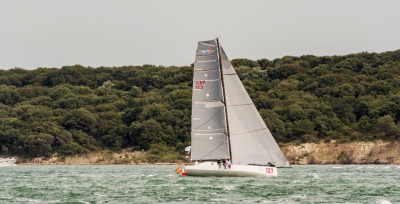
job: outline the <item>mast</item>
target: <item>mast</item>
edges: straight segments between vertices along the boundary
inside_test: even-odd
[[[217,42],[217,48],[219,61],[219,65],[221,76],[222,85],[223,95],[223,103],[226,105],[224,106],[225,112],[225,117],[227,128],[228,145],[229,149],[229,158],[231,162],[232,160],[232,154],[231,149],[230,134],[229,125],[228,116],[226,100],[225,87],[224,81],[223,72],[221,61],[222,60],[221,56],[219,40],[220,39],[216,38]]]

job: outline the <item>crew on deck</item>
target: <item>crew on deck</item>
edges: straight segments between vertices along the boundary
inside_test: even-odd
[[[230,159],[227,159],[226,164],[227,164],[229,169],[231,168],[231,164]]]

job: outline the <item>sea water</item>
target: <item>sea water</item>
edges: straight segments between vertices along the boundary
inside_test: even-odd
[[[278,169],[278,177],[265,178],[261,177],[240,177],[236,178],[212,177],[185,177],[175,174],[175,170],[179,165],[165,166],[138,166],[134,165],[85,166],[22,166],[0,167],[0,203],[380,203],[384,204],[395,203],[400,203],[400,166],[378,165],[317,165],[295,166],[288,168]]]

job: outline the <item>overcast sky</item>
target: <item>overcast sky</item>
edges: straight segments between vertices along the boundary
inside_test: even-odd
[[[361,52],[382,52],[400,49],[400,1],[396,0],[336,0],[332,1],[310,0],[243,1],[233,0],[202,0],[198,1],[184,0],[160,0],[156,1],[146,0],[139,1],[131,0],[104,1],[100,0],[17,0],[0,0],[0,69],[19,67],[26,69],[35,69],[39,67],[58,68],[67,65],[79,64],[92,67],[155,64],[153,65],[176,66],[189,65],[193,62],[198,41],[211,39],[220,36],[222,46],[230,59],[245,58],[255,60],[263,58],[272,59],[288,55],[297,56],[308,54],[320,56],[329,55],[342,55]]]

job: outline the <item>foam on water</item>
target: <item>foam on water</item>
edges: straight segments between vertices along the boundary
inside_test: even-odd
[[[236,188],[232,185],[228,185],[230,186],[224,186],[224,190],[230,190],[228,191],[233,190]]]
[[[398,170],[399,166],[370,166],[366,165],[336,166],[296,166],[286,169],[279,169],[279,176],[270,178],[258,177],[225,178],[213,177],[184,177],[174,174],[174,166],[127,166],[40,166],[36,167],[24,166],[2,169],[0,180],[0,203],[379,203],[383,204],[394,203],[400,203],[399,192],[400,174]]]
[[[313,176],[315,179],[319,179],[320,178],[317,173],[313,173]]]
[[[77,201],[84,204],[90,204],[90,202],[79,200]]]
[[[216,201],[217,202],[222,201],[226,202],[228,200],[226,199],[209,199],[212,201]]]
[[[391,204],[391,202],[387,200],[383,199],[379,199],[379,201],[378,199],[376,203],[379,204]]]
[[[299,199],[306,199],[306,196],[304,195],[293,195],[289,197],[292,197],[290,198]]]

